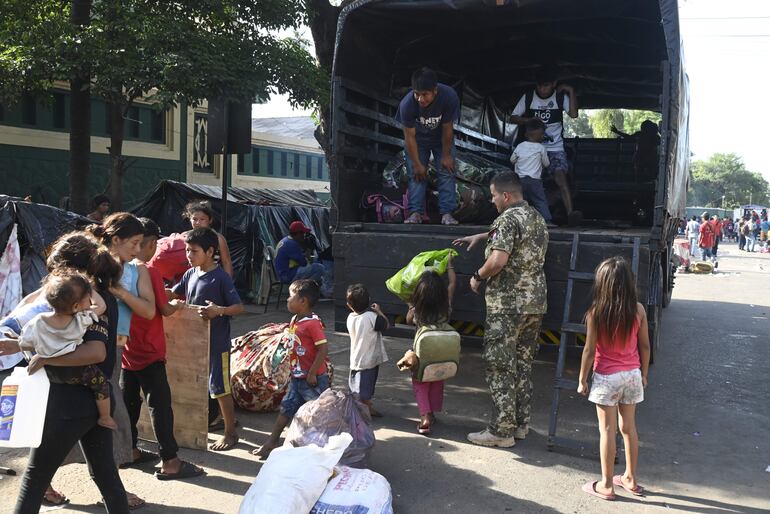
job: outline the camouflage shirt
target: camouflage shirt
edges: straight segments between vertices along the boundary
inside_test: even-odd
[[[547,228],[544,220],[538,212],[523,200],[507,208],[493,223],[489,232],[485,253],[485,258],[489,257],[493,250],[500,250],[510,254],[509,259],[501,272],[488,280],[485,297],[488,312],[506,312],[526,314],[544,314],[546,310],[546,282],[543,267],[549,239]]]

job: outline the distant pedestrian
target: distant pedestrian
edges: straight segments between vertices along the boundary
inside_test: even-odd
[[[770,222],[766,214],[762,219],[761,224],[760,222],[761,235],[762,249],[765,253],[768,249],[768,232],[770,232]]]
[[[718,216],[714,215],[711,220],[710,223],[714,229],[714,233],[715,235],[714,240],[714,244],[712,248],[712,255],[715,261],[717,258],[719,244],[722,238],[722,223]]]
[[[111,205],[110,199],[105,195],[96,195],[92,200],[92,211],[86,216],[90,219],[97,222],[102,222],[109,212]]]
[[[743,251],[746,247],[747,237],[748,232],[747,219],[740,219],[738,223],[738,242],[739,250]]]
[[[699,230],[700,225],[697,220],[697,217],[693,215],[691,219],[688,223],[686,229],[686,236],[688,240],[689,244],[689,252],[691,257],[695,256],[695,252],[698,244],[698,240]]]
[[[577,392],[588,397],[596,406],[600,436],[601,480],[591,481],[583,485],[583,491],[605,500],[615,500],[614,486],[618,486],[635,495],[642,495],[644,490],[637,480],[638,436],[635,421],[636,405],[643,401],[649,367],[650,347],[646,314],[644,306],[637,302],[636,283],[630,266],[626,260],[620,257],[613,257],[602,262],[597,268],[594,281],[593,302],[586,315],[587,333],[582,358]],[[619,414],[620,420],[619,428],[624,440],[626,467],[623,475],[614,475],[615,439]],[[588,378],[593,367],[593,380],[589,389]]]
[[[745,226],[746,244],[746,252],[754,252],[756,244],[756,232],[757,224],[754,217],[750,217],[747,221]]]
[[[702,220],[699,233],[698,245],[701,250],[702,260],[706,261],[707,259],[711,260],[715,268],[717,267],[716,258],[713,254],[713,248],[716,238],[716,232],[713,224],[710,223],[708,213],[704,212],[702,215]]]

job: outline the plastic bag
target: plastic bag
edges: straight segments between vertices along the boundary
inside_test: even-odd
[[[386,286],[389,291],[395,294],[405,302],[409,302],[419,280],[422,274],[426,271],[434,271],[441,275],[445,273],[447,269],[450,254],[455,258],[458,254],[456,250],[450,248],[442,250],[435,250],[423,252],[414,257],[407,266],[398,271],[397,273],[386,281]]]
[[[331,479],[313,508],[309,514],[350,513],[393,514],[391,489],[389,483],[382,475],[367,469],[355,469],[348,467],[342,466],[335,469],[335,476]]]
[[[330,438],[324,448],[313,445],[297,448],[286,445],[273,450],[245,495],[239,509],[239,514],[294,514],[310,512],[324,490],[338,460],[353,439],[349,434],[341,434]]]
[[[374,432],[370,426],[371,418],[367,407],[357,400],[353,394],[327,389],[315,400],[304,404],[294,416],[286,437],[286,444],[301,446],[312,444],[323,446],[331,436],[343,433],[351,434],[352,441],[340,459],[340,464],[355,467],[365,467],[370,452],[375,443]]]

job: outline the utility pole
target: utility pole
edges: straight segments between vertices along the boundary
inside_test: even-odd
[[[88,213],[89,203],[88,179],[90,172],[91,103],[90,84],[90,73],[85,69],[85,64],[81,63],[70,82],[70,99],[71,121],[69,147],[69,184],[70,210],[83,214]],[[81,28],[90,25],[91,0],[73,0],[70,19],[73,25]]]

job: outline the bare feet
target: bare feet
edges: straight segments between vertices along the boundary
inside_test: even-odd
[[[133,510],[142,507],[147,503],[142,499],[136,495],[130,492],[126,492],[126,496],[129,507],[129,509]]]
[[[231,449],[235,447],[239,441],[238,433],[230,434],[226,433],[216,442],[209,446],[209,449],[213,451],[226,451]]]
[[[261,459],[266,459],[274,449],[278,447],[277,442],[268,441],[259,448],[252,451],[252,454],[259,457]]]
[[[114,419],[110,416],[106,416],[98,418],[97,423],[100,426],[113,430],[117,430],[118,426]]]

